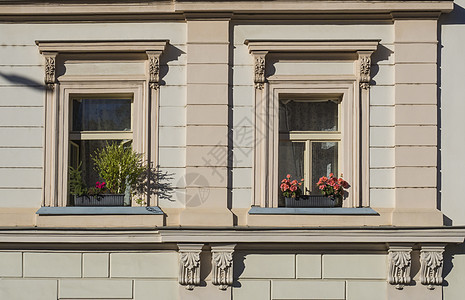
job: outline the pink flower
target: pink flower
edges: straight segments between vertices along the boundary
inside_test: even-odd
[[[288,173],[286,177],[289,179],[290,179],[291,175],[289,174]]]
[[[297,190],[297,187],[295,186],[291,186],[290,189],[293,193],[294,192]]]
[[[325,186],[321,185],[319,187],[320,190],[324,190]]]

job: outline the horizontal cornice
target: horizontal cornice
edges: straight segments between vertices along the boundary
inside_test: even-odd
[[[102,52],[106,53],[110,52],[123,53],[127,52],[130,53],[144,53],[147,51],[159,51],[163,52],[169,41],[167,40],[127,40],[123,41],[35,41],[39,49],[40,53],[46,52],[67,53],[98,53]]]
[[[129,230],[115,229],[0,229],[0,245],[11,244],[96,244],[155,244],[178,243],[243,243],[247,244],[266,243],[363,243],[371,244],[390,243],[433,243],[456,244],[464,242],[465,234],[465,227],[442,227],[438,228],[322,228],[300,229],[265,229],[243,228],[238,229],[224,228],[209,229],[199,228],[182,229],[178,228]]]
[[[294,15],[314,14],[314,19],[324,19],[324,14],[333,14],[330,18],[336,18],[334,14],[342,14],[346,16],[352,14],[388,14],[392,19],[391,13],[402,13],[402,16],[415,18],[415,14],[419,14],[418,17],[424,17],[431,14],[431,17],[437,16],[441,13],[447,13],[453,10],[453,1],[418,1],[414,0],[406,1],[346,1],[324,0],[290,1],[286,0],[263,1],[182,1],[178,0],[168,1],[43,1],[20,1],[0,1],[0,21],[63,21],[67,20],[82,21],[90,20],[101,21],[115,21],[119,20],[124,21],[183,19],[188,18],[194,14],[202,14],[203,18],[220,17],[227,13],[231,18],[256,20],[257,18],[262,19],[290,18]]]

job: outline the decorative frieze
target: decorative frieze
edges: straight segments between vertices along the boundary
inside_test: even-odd
[[[434,285],[441,285],[443,280],[442,276],[443,264],[443,256],[444,248],[443,244],[438,246],[422,246],[420,254],[420,262],[421,266],[420,273],[420,280],[423,285],[427,285],[429,289],[434,289]]]
[[[370,85],[370,81],[371,79],[370,75],[371,65],[371,53],[369,54],[361,54],[359,55],[360,73],[360,87],[363,89],[368,89]]]
[[[411,268],[411,247],[406,247],[400,246],[398,247],[390,247],[388,257],[389,263],[389,267],[388,282],[393,285],[396,285],[396,289],[403,289],[403,286],[410,284],[411,280],[410,272]]]
[[[202,250],[203,244],[178,244],[179,252],[179,283],[185,286],[189,290],[193,290],[195,286],[200,285],[200,255]]]
[[[214,285],[218,285],[221,290],[225,290],[232,285],[233,281],[233,255],[235,244],[230,245],[213,246],[213,244],[211,248],[212,256],[212,272],[213,270],[212,282]]]
[[[45,74],[44,81],[48,89],[53,90],[56,82],[56,59],[57,53],[53,52],[49,53],[50,52],[45,52],[43,53],[45,60]]]
[[[160,70],[159,57],[162,53],[158,51],[147,51],[148,61],[148,69],[149,81],[149,85],[151,89],[158,89],[159,87],[159,76]]]

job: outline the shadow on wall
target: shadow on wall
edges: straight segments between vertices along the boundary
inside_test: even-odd
[[[25,86],[25,87],[42,91],[46,88],[43,82],[39,82],[29,78],[22,76],[13,74],[9,74],[1,73],[0,71],[0,77],[2,77],[12,84],[17,85]]]
[[[452,12],[448,14],[442,14],[439,19],[439,23],[440,25],[461,24],[465,24],[465,8],[455,3],[454,4],[454,8]]]

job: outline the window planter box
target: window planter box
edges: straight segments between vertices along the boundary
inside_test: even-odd
[[[75,196],[74,199],[74,206],[124,206],[125,194],[100,194],[102,195],[84,196]]]
[[[322,195],[304,195],[297,198],[287,197],[285,199],[285,206],[288,207],[334,207],[341,206],[335,198],[330,197]]]

